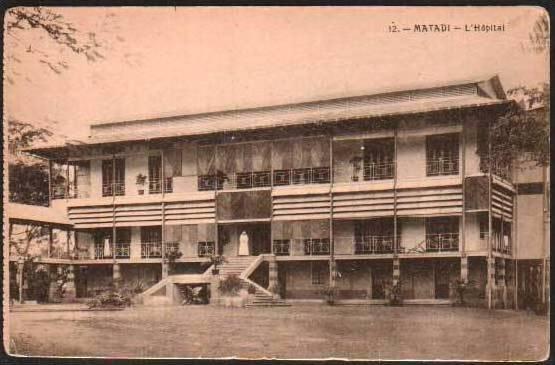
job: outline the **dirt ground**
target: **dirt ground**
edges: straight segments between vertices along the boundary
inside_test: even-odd
[[[415,359],[514,360],[541,360],[548,356],[548,319],[531,313],[441,306],[413,306],[397,307],[375,306],[329,306],[316,305],[275,308],[226,308],[210,306],[193,306],[157,308],[139,306],[116,312],[13,312],[9,314],[9,352],[13,354],[47,356],[155,357],[197,357],[286,358]]]

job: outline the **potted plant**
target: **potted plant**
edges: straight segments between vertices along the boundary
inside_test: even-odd
[[[455,290],[457,294],[457,300],[452,304],[455,306],[466,306],[467,304],[465,300],[465,295],[470,287],[471,286],[471,282],[467,280],[463,280],[459,278],[459,279],[455,280],[454,285]]]
[[[334,305],[335,303],[335,299],[337,295],[337,289],[333,287],[329,286],[327,287],[321,291],[321,293],[324,297],[327,304],[330,305]]]
[[[218,289],[222,295],[223,302],[226,307],[238,307],[243,306],[244,302],[243,298],[239,295],[242,288],[242,282],[240,278],[236,275],[228,275],[225,279],[221,281]]]
[[[226,262],[226,261],[223,255],[211,255],[210,258],[210,264],[214,266],[212,270],[212,274],[214,275],[218,275],[219,273],[219,268],[217,267]]]
[[[403,302],[402,300],[401,289],[401,285],[400,281],[395,282],[397,283],[391,284],[389,286],[389,305],[394,306],[402,306]]]
[[[136,182],[137,190],[139,195],[143,195],[144,193],[144,186],[146,182],[147,176],[146,176],[141,173],[139,173],[136,177]]]

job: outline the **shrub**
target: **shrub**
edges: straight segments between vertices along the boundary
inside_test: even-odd
[[[230,275],[220,282],[219,289],[220,291],[223,295],[234,296],[238,295],[239,290],[241,289],[242,283],[241,279],[236,275]]]
[[[131,296],[127,293],[123,291],[113,290],[115,289],[109,289],[99,294],[93,298],[88,302],[88,308],[123,308],[131,305]]]
[[[331,287],[327,287],[321,291],[322,295],[324,295],[325,299],[327,304],[332,305],[335,303],[335,299],[337,295],[337,289]]]

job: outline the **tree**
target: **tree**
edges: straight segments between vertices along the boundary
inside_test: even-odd
[[[9,154],[8,158],[9,172],[9,200],[13,202],[36,205],[48,205],[48,199],[49,195],[48,186],[48,166],[44,160],[23,154],[22,149],[29,147],[34,143],[38,141],[47,141],[52,134],[49,130],[33,126],[32,124],[15,120],[8,120],[8,146]]]
[[[25,52],[35,55],[34,59],[45,66],[58,75],[64,70],[69,68],[69,63],[65,60],[60,52],[53,51],[68,50],[72,53],[85,56],[87,60],[93,62],[104,58],[101,52],[102,44],[98,41],[95,32],[82,33],[60,13],[53,10],[41,7],[16,7],[8,10],[6,14],[6,35],[9,41],[5,47],[7,56],[6,69],[7,73],[6,80],[10,83],[14,84],[14,76],[20,76],[16,69],[21,62]],[[50,40],[54,42],[60,49],[56,50],[49,47],[43,49],[32,43],[27,37],[32,30],[40,31]]]
[[[525,155],[539,166],[545,166],[549,164],[550,154],[549,148],[550,126],[549,120],[550,110],[550,83],[544,83],[536,87],[526,86],[520,86],[507,91],[507,96],[516,101],[515,105],[510,106],[506,113],[498,118],[490,128],[492,149],[492,157],[496,164],[507,166],[517,159],[522,159]],[[529,34],[529,49],[539,53],[549,53],[550,39],[549,20],[545,11],[536,20]]]

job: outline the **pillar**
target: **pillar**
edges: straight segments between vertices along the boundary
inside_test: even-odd
[[[113,266],[113,283],[115,288],[118,289],[120,288],[121,280],[120,264],[116,263],[114,263]]]
[[[400,280],[400,259],[396,257],[396,258],[393,259],[393,284],[394,286],[398,284]]]
[[[507,289],[505,271],[505,267],[506,261],[504,258],[500,258],[498,262],[499,262],[499,269],[497,273],[499,279],[500,287],[501,291],[502,289],[502,305],[505,310],[507,307]]]
[[[75,301],[76,296],[75,279],[74,269],[74,265],[69,265],[68,268],[67,276],[67,280],[65,284],[65,288],[63,300],[65,302],[71,302]]]
[[[19,294],[19,302],[20,304],[24,303],[23,296],[24,276],[24,258],[20,257],[17,262],[17,279]]]
[[[49,265],[49,271],[50,279],[48,297],[48,301],[51,302],[55,302],[59,299],[58,296],[58,277],[59,279],[58,270],[62,268],[60,267],[57,269],[55,265]]]
[[[468,268],[468,257],[466,256],[462,256],[461,259],[460,270],[461,268],[460,277],[461,281],[465,283],[468,283],[468,277],[469,273]]]
[[[210,300],[209,304],[213,304],[217,305],[221,304],[220,301],[220,293],[219,289],[220,281],[220,276],[218,275],[211,275],[210,278]]]
[[[164,258],[162,261],[162,279],[164,279],[168,277],[169,273],[169,265],[168,260]]]
[[[495,307],[495,257],[487,257],[487,279],[486,290],[487,306],[489,310]]]
[[[276,257],[273,255],[269,256],[268,255],[269,271],[269,284],[268,289],[275,295],[279,296],[279,292],[278,271],[278,267]]]

